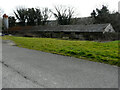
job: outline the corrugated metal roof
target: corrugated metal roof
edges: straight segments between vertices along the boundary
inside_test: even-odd
[[[56,32],[60,31],[61,33],[61,31],[68,32],[103,32],[105,29],[109,24],[94,24],[90,25],[65,25],[51,26],[41,26],[37,27],[39,26],[33,27],[34,30],[41,31],[56,31]]]

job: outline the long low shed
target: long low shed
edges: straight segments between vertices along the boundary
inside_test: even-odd
[[[41,37],[56,38],[61,38],[66,37],[80,39],[85,39],[82,37],[89,38],[97,38],[93,36],[102,37],[103,34],[108,33],[114,33],[115,31],[112,26],[112,25],[108,23],[109,24],[99,24],[83,25],[65,25],[49,26],[50,25],[46,26],[36,26],[26,27],[22,27],[21,30],[15,30],[18,31],[16,32],[25,36],[37,36]],[[11,32],[12,30],[13,29],[8,30]],[[13,34],[15,31],[14,29]]]
[[[45,31],[54,32],[62,32],[60,31],[65,32],[103,32],[101,33],[110,32],[115,32],[115,31],[112,26],[111,24],[94,24],[90,25],[65,25],[51,26],[36,26],[31,28],[31,30],[38,31],[47,32]]]

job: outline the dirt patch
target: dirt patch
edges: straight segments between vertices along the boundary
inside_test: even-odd
[[[2,44],[7,44],[13,46],[17,46],[13,41],[9,40],[2,40]]]

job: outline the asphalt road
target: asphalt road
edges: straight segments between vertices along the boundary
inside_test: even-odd
[[[11,45],[13,44],[7,41],[3,41],[2,48],[2,67],[2,84],[3,88],[118,88],[118,67],[105,64],[98,63],[85,60],[78,59],[76,58],[58,55],[47,53],[39,51],[31,50],[23,48],[16,47]]]
[[[0,90],[2,89],[2,64],[0,63]],[[2,61],[2,40],[0,40],[0,62]]]

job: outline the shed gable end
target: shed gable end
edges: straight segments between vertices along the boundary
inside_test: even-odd
[[[103,33],[107,32],[114,33],[115,31],[110,23],[105,29]]]

